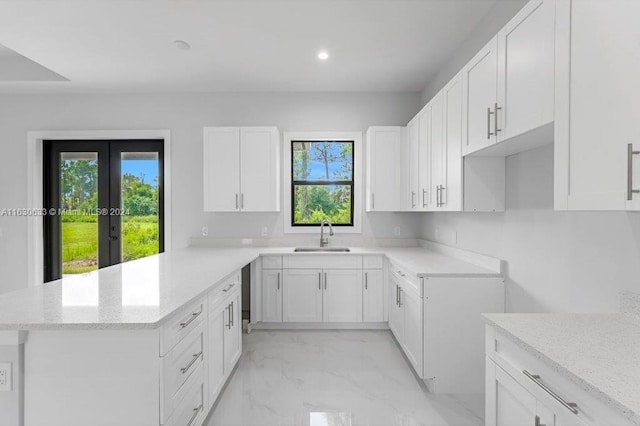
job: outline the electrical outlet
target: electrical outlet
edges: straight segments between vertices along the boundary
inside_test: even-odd
[[[264,237],[268,236],[268,228],[269,227],[265,226],[263,228],[262,226],[261,235]]]
[[[202,229],[202,235],[203,237],[207,237],[209,234],[209,228],[207,226],[203,226]]]
[[[398,226],[397,225],[394,229],[394,235],[396,236],[400,236],[401,234],[401,228]]]
[[[11,391],[11,363],[0,363],[0,391]]]

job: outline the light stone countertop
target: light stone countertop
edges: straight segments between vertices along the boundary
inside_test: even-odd
[[[622,414],[636,424],[640,425],[640,320],[632,315],[618,314],[484,314],[487,322],[524,349],[587,392]]]
[[[237,248],[215,248],[189,247],[105,268],[85,274],[64,277],[60,280],[0,295],[0,330],[117,329],[155,329],[174,312],[205,294],[228,275],[250,263],[261,255],[294,255],[293,248],[273,247]],[[351,253],[337,253],[339,255],[386,255],[394,262],[421,277],[434,276],[500,276],[497,272],[446,255],[422,248],[351,248]],[[317,253],[295,253],[296,256],[315,255],[337,255],[334,253]]]

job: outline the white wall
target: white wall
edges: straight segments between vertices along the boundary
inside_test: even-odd
[[[422,237],[435,240],[436,229],[440,227],[443,235],[457,231],[457,246],[466,249],[503,259],[506,263],[507,287],[507,309],[511,312],[615,312],[619,310],[620,290],[640,291],[640,213],[610,212],[553,212],[553,144],[507,158],[507,207],[505,213],[431,213],[423,218]]]
[[[420,94],[259,94],[115,95],[52,95],[38,96],[0,95],[0,209],[25,207],[27,203],[27,164],[26,133],[31,130],[144,129],[170,129],[172,133],[172,160],[173,207],[172,235],[174,247],[186,246],[189,237],[200,235],[202,226],[207,225],[211,237],[243,237],[260,236],[261,226],[268,226],[270,235],[282,235],[282,214],[216,214],[203,212],[202,197],[202,127],[221,125],[278,125],[281,131],[312,130],[363,131],[370,125],[403,125],[419,110]],[[0,293],[26,286],[27,268],[26,220],[0,216]],[[406,215],[376,214],[365,217],[363,224],[363,235],[393,236],[393,226],[404,224]]]

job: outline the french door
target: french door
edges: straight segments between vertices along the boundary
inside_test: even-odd
[[[164,248],[163,140],[103,141],[57,141],[44,141],[44,206],[47,212],[44,222],[44,282],[59,279],[64,275],[77,274],[163,252]]]

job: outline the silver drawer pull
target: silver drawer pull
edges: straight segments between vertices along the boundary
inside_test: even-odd
[[[640,193],[640,190],[633,188],[633,155],[640,155],[640,151],[633,151],[633,144],[628,144],[627,147],[628,148],[627,155],[628,164],[627,177],[627,200],[630,201],[633,199],[633,194]]]
[[[549,394],[555,399],[562,405],[574,414],[578,414],[577,405],[576,403],[566,401],[552,390],[545,384],[541,381],[541,377],[539,375],[531,374],[527,370],[523,370],[523,374],[533,381],[535,383]]]
[[[233,287],[234,287],[236,283],[234,283],[236,282],[232,283],[228,286],[222,290],[222,291],[226,293],[227,292]]]
[[[192,416],[187,424],[187,426],[192,426],[193,423],[197,417],[199,413],[203,408],[202,404],[198,407],[193,409],[193,413]]]
[[[192,313],[192,314],[189,320],[185,322],[180,323],[180,327],[183,329],[187,327],[201,314],[203,310],[202,306],[201,306],[199,311],[197,312]]]
[[[182,368],[181,369],[182,374],[185,374],[200,357],[201,357],[203,353],[201,350],[198,354],[194,354],[193,357],[193,358],[189,363],[188,365]]]

